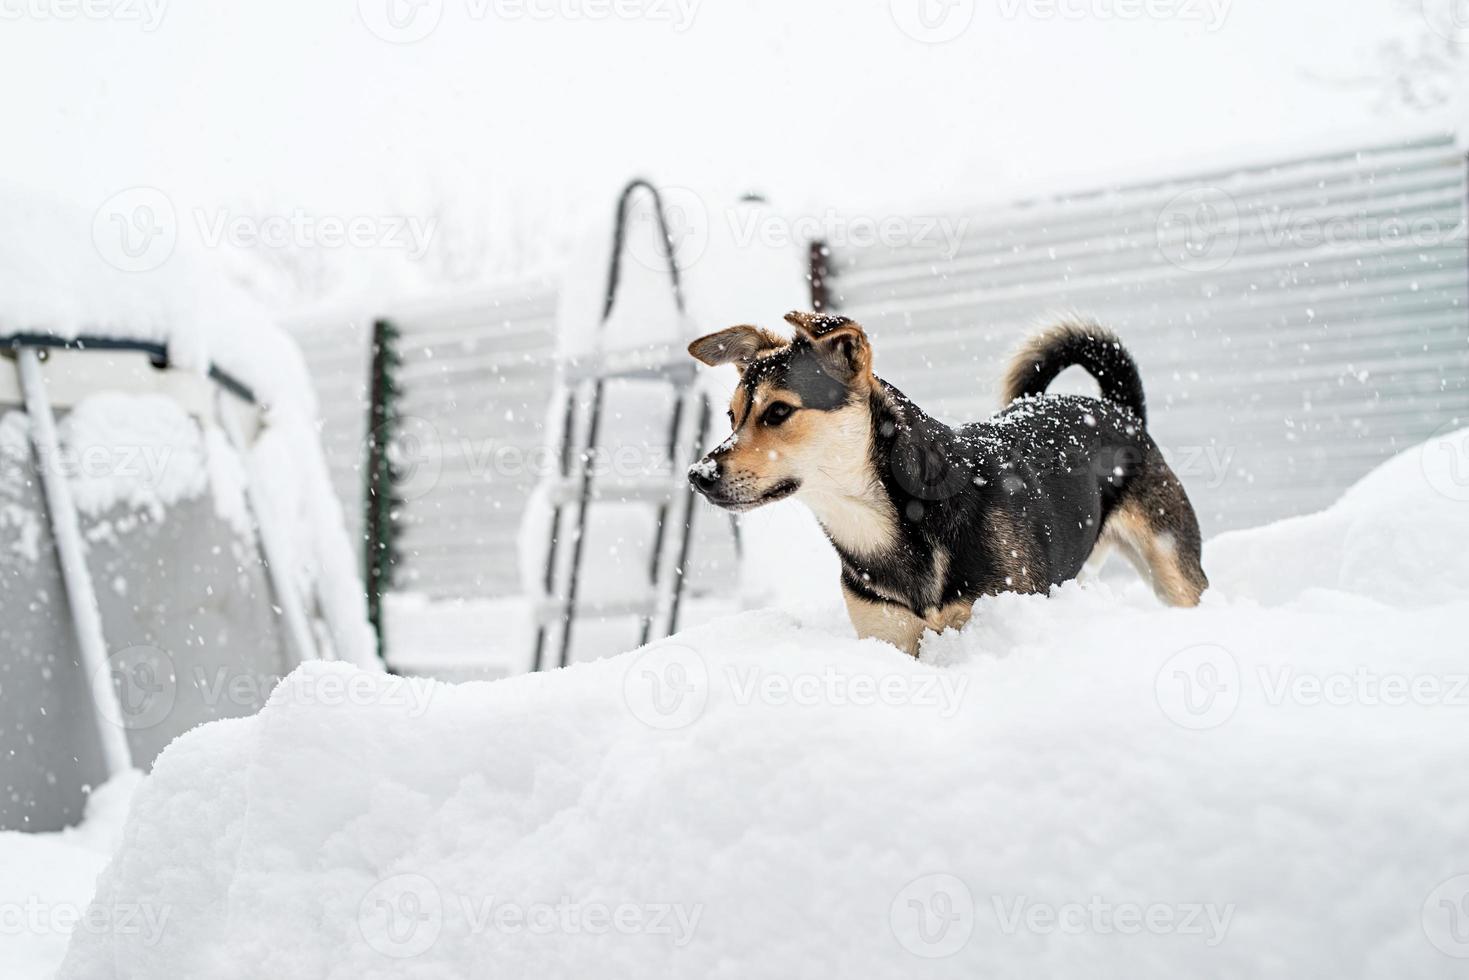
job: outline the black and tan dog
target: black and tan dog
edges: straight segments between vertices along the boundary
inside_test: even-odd
[[[1086,563],[1115,545],[1151,581],[1158,596],[1172,605],[1195,606],[1208,583],[1200,564],[1200,535],[1194,511],[1179,481],[1146,431],[1143,389],[1135,362],[1114,335],[1093,323],[1065,322],[1035,337],[1017,356],[1003,381],[1004,410],[989,420],[952,429],[924,413],[897,389],[872,374],[872,350],[861,326],[839,315],[792,313],[786,317],[797,333],[789,340],[753,326],[736,326],[692,342],[688,351],[706,365],[736,364],[741,376],[730,405],[731,436],[690,469],[691,483],[713,503],[739,512],[794,495],[812,510],[841,557],[843,593],[856,631],[916,654],[923,630],[962,626],[979,596],[1007,591],[1040,592],[1076,576]],[[1052,379],[1070,365],[1081,365],[1099,381],[1103,398],[1044,394]]]

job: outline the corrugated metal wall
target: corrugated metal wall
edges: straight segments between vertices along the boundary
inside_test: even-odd
[[[1186,481],[1207,534],[1320,509],[1382,459],[1428,435],[1453,417],[1469,417],[1469,259],[1465,243],[1466,165],[1464,150],[1449,134],[1337,150],[1253,167],[1212,170],[1169,180],[944,217],[959,246],[953,250],[932,230],[914,244],[832,248],[833,306],[866,324],[874,340],[878,372],[936,414],[951,421],[984,417],[996,409],[996,384],[1009,350],[1049,314],[1075,310],[1113,325],[1138,357],[1151,403],[1153,433]]]
[[[401,423],[395,449],[403,476],[398,493],[404,500],[400,549],[405,558],[396,587],[438,598],[480,598],[521,593],[516,545],[525,501],[535,486],[554,371],[556,293],[553,286],[538,281],[501,289],[460,293],[432,303],[405,304],[368,316],[312,317],[289,324],[302,345],[318,386],[327,458],[355,540],[361,541],[371,329],[375,317],[391,319],[400,332]]]

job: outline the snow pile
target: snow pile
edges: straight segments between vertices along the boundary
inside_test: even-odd
[[[968,629],[930,638],[918,662],[874,641],[854,641],[837,608],[804,618],[774,611],[740,614],[637,652],[548,674],[455,686],[361,673],[343,665],[311,664],[292,674],[258,717],[206,725],[173,743],[138,794],[118,856],[101,880],[94,908],[168,910],[161,935],[77,933],[59,976],[67,980],[260,977],[345,978],[512,976],[625,977],[1460,976],[1469,947],[1456,915],[1469,897],[1469,772],[1462,760],[1469,701],[1463,652],[1469,581],[1433,551],[1418,563],[1380,556],[1377,601],[1366,600],[1370,571],[1337,572],[1341,551],[1307,548],[1298,521],[1210,551],[1217,588],[1196,611],[1159,608],[1144,585],[1069,584],[1050,597],[1008,595],[982,601]],[[1383,468],[1320,520],[1348,520],[1360,542],[1463,538],[1463,522],[1422,494],[1437,478],[1413,452]],[[1236,593],[1262,555],[1292,554],[1292,597],[1268,604]]]
[[[117,252],[116,230],[107,226],[110,215],[101,210],[95,215],[37,191],[0,184],[0,202],[7,219],[0,237],[0,270],[7,288],[0,306],[0,335],[25,332],[116,337],[166,343],[174,366],[203,371],[213,362],[241,379],[269,403],[284,401],[315,410],[309,377],[293,342],[272,324],[262,308],[220,274],[216,265],[183,242],[155,264],[129,267],[127,252]],[[143,194],[130,214],[141,222],[150,216],[147,196]]]
[[[64,954],[69,936],[79,929],[104,932],[129,928],[133,923],[155,935],[163,926],[158,920],[146,921],[138,908],[136,918],[124,913],[101,920],[88,913],[96,879],[119,844],[130,799],[142,781],[142,773],[131,770],[95,790],[88,800],[84,822],[59,833],[0,832],[0,960],[6,980],[45,980],[53,975]]]
[[[1205,558],[1214,586],[1234,598],[1251,597],[1269,605],[1291,601],[1314,589],[1334,589],[1397,605],[1419,606],[1461,597],[1469,581],[1469,429],[1443,431],[1419,447],[1398,455],[1351,487],[1335,505],[1320,513],[1297,517],[1263,528],[1224,534],[1208,543]]]

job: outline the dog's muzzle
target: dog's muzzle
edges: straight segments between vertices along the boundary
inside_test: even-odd
[[[710,457],[706,456],[691,466],[688,471],[688,478],[693,488],[707,497],[711,495],[720,482],[721,476],[717,462]]]

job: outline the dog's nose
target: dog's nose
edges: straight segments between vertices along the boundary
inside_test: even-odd
[[[688,469],[688,474],[691,485],[698,491],[707,495],[716,485],[720,478],[718,463],[709,457],[705,457],[694,464]]]

